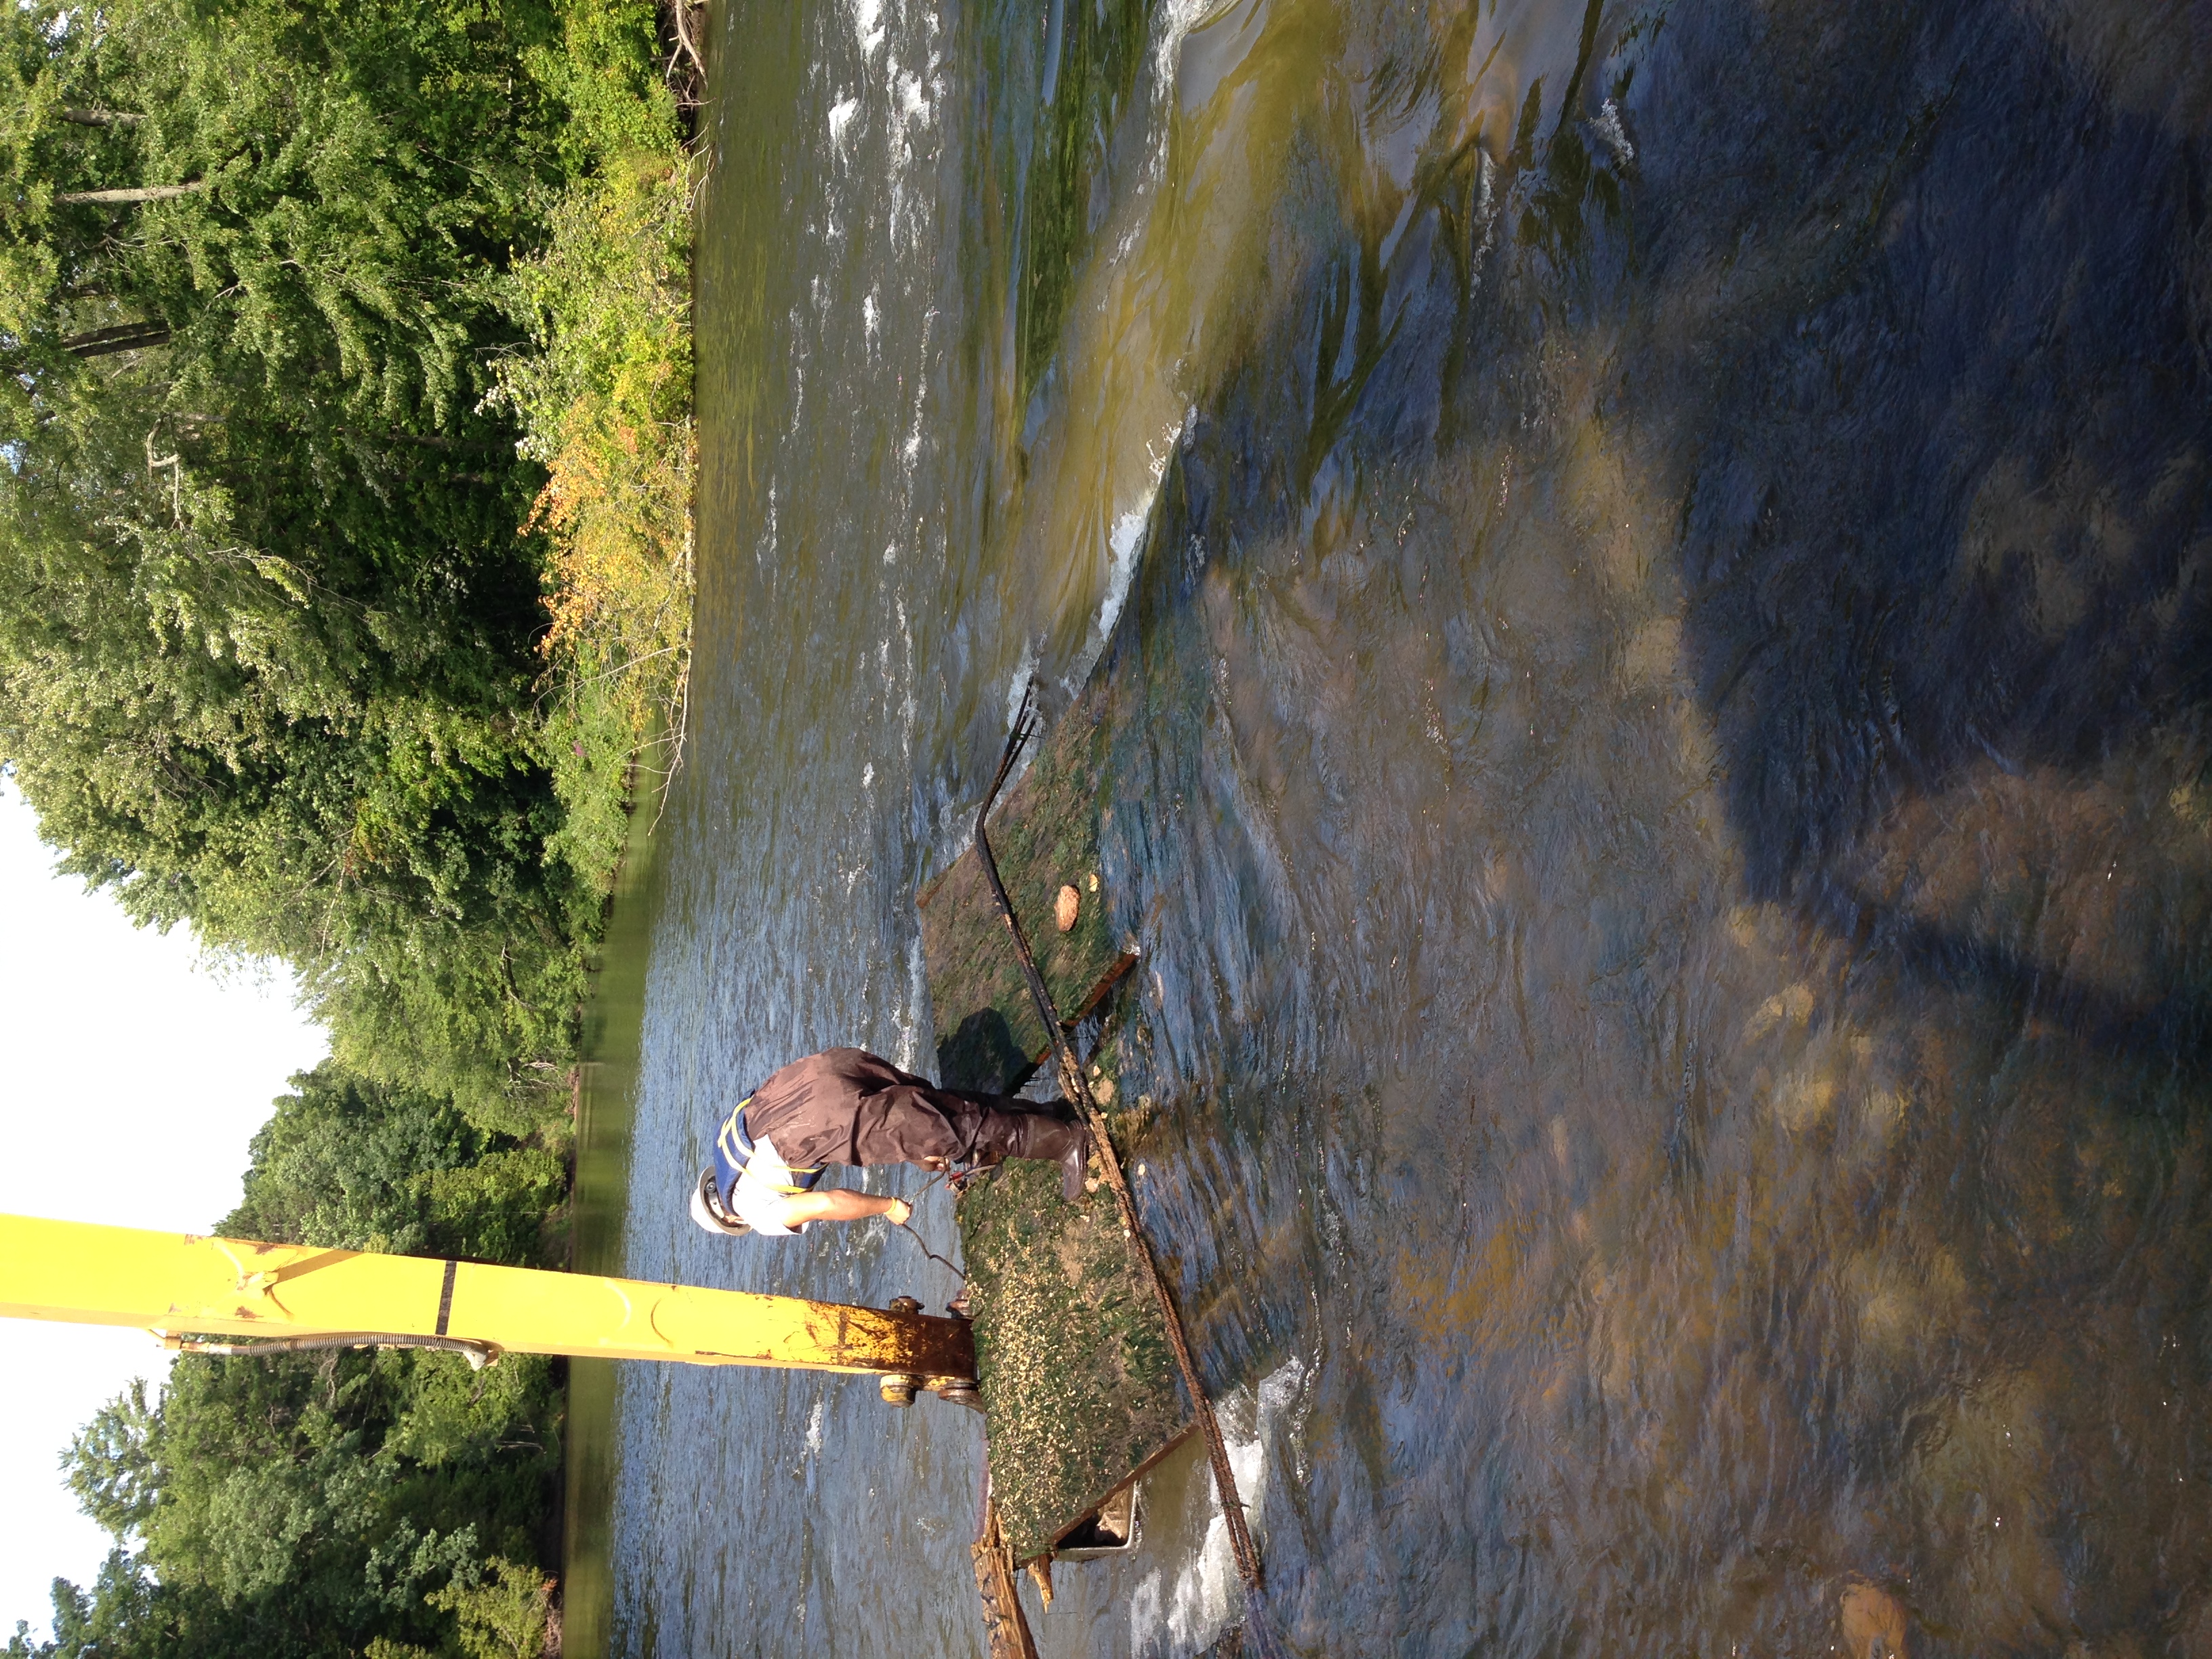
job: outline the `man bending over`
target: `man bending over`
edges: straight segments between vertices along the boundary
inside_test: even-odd
[[[860,1048],[837,1047],[781,1067],[726,1115],[716,1129],[713,1163],[702,1171],[690,1206],[695,1220],[708,1231],[729,1235],[789,1236],[817,1221],[848,1222],[881,1214],[902,1225],[912,1212],[904,1200],[817,1185],[827,1166],[907,1164],[937,1172],[958,1161],[992,1165],[1009,1158],[1056,1162],[1062,1166],[1062,1194],[1071,1201],[1081,1192],[1089,1140],[1087,1131],[1062,1115],[1066,1108],[1042,1106],[1003,1096],[941,1089]]]

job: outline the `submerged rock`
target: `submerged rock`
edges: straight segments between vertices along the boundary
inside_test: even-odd
[[[1906,1659],[1909,1655],[1909,1618],[1902,1604],[1893,1596],[1870,1583],[1856,1580],[1845,1587],[1840,1597],[1840,1618],[1844,1646],[1852,1659]]]

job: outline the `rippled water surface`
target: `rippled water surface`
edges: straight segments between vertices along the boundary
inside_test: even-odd
[[[700,254],[701,596],[687,747],[631,916],[639,1023],[617,1263],[631,1273],[873,1303],[953,1283],[878,1224],[776,1244],[709,1239],[683,1212],[712,1114],[776,1063],[832,1042],[932,1061],[912,896],[954,855],[1025,678],[1060,708],[1095,668],[1113,689],[1115,808],[1103,834],[1107,892],[1142,946],[1121,1088],[1160,1103],[1133,1161],[1145,1210],[1230,1427],[1286,1638],[1301,1654],[1824,1652],[1880,1626],[1920,1653],[2193,1654],[2212,1645],[2212,24],[2203,4],[2025,0],[1919,5],[1055,0],[976,6],[735,0],[718,9]],[[589,1510],[607,1645],[623,1656],[980,1654],[971,1574],[979,1419],[802,1374],[620,1371]],[[1046,1653],[1193,1656],[1223,1638],[1237,1602],[1202,1465],[1159,1473],[1133,1557],[1060,1568]],[[933,1194],[918,1224],[949,1249],[951,1214]]]

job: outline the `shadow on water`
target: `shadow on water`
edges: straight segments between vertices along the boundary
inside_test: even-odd
[[[1130,1165],[1231,1427],[1285,1633],[1304,1654],[1819,1651],[1864,1636],[1870,1585],[1917,1652],[2181,1653],[2212,1638],[2212,1457],[2192,1411],[2212,1377],[2212,1124],[2205,1064],[2212,960],[2212,733],[2205,729],[2212,505],[2208,26],[2201,6],[1979,0],[1914,8],[1557,3],[1451,9],[1321,0],[1155,7],[1120,123],[1058,128],[1054,219],[1083,250],[1048,272],[1058,352],[1040,378],[1021,198],[1060,7],[937,13],[866,4],[744,10],[749,98],[717,106],[721,165],[702,246],[702,591],[690,767],[675,793],[642,1014],[630,1270],[854,1299],[947,1291],[872,1233],[743,1253],[693,1238],[673,1203],[713,1102],[805,1047],[860,1040],[908,1061],[934,1047],[911,914],[997,751],[1010,685],[1035,672],[1063,702],[1103,646],[1117,787],[1101,851],[1115,925],[1139,937],[1119,1097],[1151,1103]],[[807,1381],[753,1376],[626,1381],[617,1413],[616,1651],[975,1651],[964,1559],[974,1431]],[[1201,1480],[1180,1465],[1155,1483],[1143,1551],[1064,1570],[1038,1632],[1048,1654],[1194,1655],[1224,1635],[1233,1583]]]
[[[1258,273],[1243,351],[1186,428],[1152,529],[1146,584],[1113,654],[1122,781],[1107,867],[1150,952],[1136,1086],[1176,1105],[1150,1137],[1155,1204],[1218,1377],[1295,1376],[1300,1392],[1277,1456],[1310,1464],[1267,1488],[1270,1559],[1311,1652],[1358,1633],[1407,1652],[1832,1643],[1845,1588],[1879,1583],[1935,1650],[2160,1647],[2199,1630],[2212,1507],[2186,1401],[2212,1379],[2207,1342],[2207,686],[2212,418],[2201,10],[2172,7],[2124,40],[2092,12],[1993,5],[1849,12],[1719,5],[1604,19],[1589,8],[1563,111],[1531,83],[1498,173],[1453,139],[1449,89],[1412,77],[1384,100],[1373,65],[1412,58],[1381,15],[1353,17],[1292,152],[1282,207],[1307,245]],[[1428,146],[1393,182],[1376,158],[1395,114]]]

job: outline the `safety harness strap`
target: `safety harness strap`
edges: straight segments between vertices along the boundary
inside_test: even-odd
[[[757,1147],[744,1121],[744,1111],[751,1098],[750,1095],[739,1103],[721,1127],[716,1143],[723,1162],[740,1176],[747,1173]],[[774,1190],[789,1196],[811,1192],[817,1184],[825,1166],[786,1167],[799,1184],[762,1182]]]

